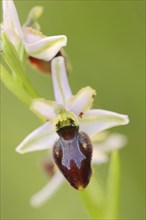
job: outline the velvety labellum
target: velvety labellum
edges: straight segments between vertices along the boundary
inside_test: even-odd
[[[51,74],[51,61],[53,60],[47,61],[43,60],[30,56],[28,56],[28,60],[31,66],[35,69],[42,73],[47,74]],[[65,60],[65,64],[67,71],[67,73],[71,71],[71,66],[69,62],[68,58],[63,48],[61,48],[61,49],[54,57],[54,58],[58,56],[63,56]]]
[[[40,71],[47,74],[51,74],[51,61],[46,61],[30,56],[29,55],[28,59],[31,65],[39,71]],[[60,50],[54,57],[60,56],[62,55]]]
[[[68,181],[75,189],[80,189],[78,190],[85,188],[88,184],[89,183],[92,172],[91,168],[92,146],[91,142],[87,134],[83,133],[84,132],[79,133],[78,131],[78,127],[74,126],[68,126],[60,128],[57,132],[60,137],[58,141],[55,144],[53,148],[53,155],[55,163]]]
[[[30,63],[32,66],[33,67],[39,71],[47,74],[51,74],[51,62],[50,61],[46,61],[36,58],[29,56],[28,59]]]

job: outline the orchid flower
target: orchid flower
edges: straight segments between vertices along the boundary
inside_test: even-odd
[[[75,95],[72,94],[68,81],[63,57],[60,56],[53,59],[52,64],[52,76],[54,92],[55,97],[55,101],[52,101],[39,98],[33,100],[31,107],[32,111],[47,120],[42,126],[41,126],[28,135],[16,149],[17,152],[21,154],[28,153],[28,152],[51,149],[55,142],[58,138],[54,125],[54,121],[56,117],[57,110],[60,111],[60,106],[61,106],[68,111],[73,113],[77,118],[79,125],[79,130],[84,132],[88,134],[92,140],[93,137],[100,132],[113,127],[121,125],[126,125],[129,121],[128,116],[110,111],[99,109],[91,109],[96,92],[95,90],[88,86],[82,89]]]
[[[75,95],[73,95],[70,87],[68,81],[65,66],[64,58],[60,56],[53,59],[51,63],[52,65],[52,76],[55,99],[55,101],[49,101],[42,99],[34,99],[31,106],[31,110],[38,115],[43,117],[46,121],[44,124],[35,130],[24,139],[16,149],[18,153],[22,154],[35,151],[52,149],[54,161],[69,183],[76,189],[81,190],[88,185],[92,173],[91,162],[93,148],[92,143],[95,139],[96,135],[105,130],[120,125],[126,125],[129,121],[128,116],[110,111],[98,109],[91,109],[96,92],[89,86],[83,88]]]
[[[95,138],[93,142],[93,153],[92,164],[95,165],[99,165],[108,161],[108,153],[114,150],[122,148],[127,142],[127,140],[126,136],[117,133],[109,134],[106,132],[102,132],[95,136],[97,137]],[[63,176],[55,166],[53,162],[49,156],[49,158],[47,157],[45,161],[44,166],[45,170],[50,177],[50,178],[47,184],[39,191],[32,196],[30,200],[31,205],[36,208],[41,206],[45,204],[48,200],[52,198],[56,192],[60,189],[65,182],[65,180]]]
[[[26,53],[30,56],[34,58],[46,61],[48,61],[52,60],[55,55],[60,51],[62,47],[66,46],[67,42],[67,37],[64,35],[52,36],[48,37],[44,35],[38,30],[39,28],[38,24],[36,21],[38,17],[42,14],[42,7],[35,7],[31,10],[27,20],[25,24],[21,27],[21,26],[17,12],[17,11],[13,2],[13,0],[3,0],[3,22],[1,26],[2,30],[5,31],[9,39],[15,47],[15,48],[20,56],[21,58],[23,49],[25,49]]]

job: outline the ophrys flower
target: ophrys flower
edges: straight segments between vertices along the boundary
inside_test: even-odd
[[[71,89],[68,82],[64,61],[63,57],[55,57],[52,62],[52,76],[55,99],[55,101],[47,101],[43,99],[35,99],[32,104],[31,110],[43,117],[48,121],[45,124],[38,128],[25,138],[22,142],[15,150],[21,154],[25,153],[40,150],[53,148],[53,155],[56,163],[63,174],[75,189],[80,189],[86,187],[90,179],[91,174],[91,170],[90,166],[92,153],[92,139],[94,140],[96,134],[109,128],[120,125],[126,125],[129,121],[128,116],[100,109],[91,109],[96,92],[89,86],[81,89],[76,95],[72,95]],[[74,170],[76,174],[76,179],[74,175]],[[81,174],[86,173],[86,176]]]

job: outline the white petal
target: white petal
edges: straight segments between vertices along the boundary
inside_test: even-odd
[[[18,16],[17,11],[14,4],[12,0],[3,0],[3,28],[7,34],[11,42],[17,47],[17,46],[20,42],[20,38],[21,40],[23,37],[23,35],[21,27]]]
[[[44,99],[34,99],[31,106],[31,110],[35,113],[40,115],[48,120],[52,120],[53,119],[55,115],[54,111],[54,107],[56,103],[52,101],[47,101]]]
[[[94,143],[94,145],[97,149],[98,147],[98,151],[105,153],[118,149],[122,148],[123,147],[127,144],[127,137],[124,135],[116,133],[115,133],[108,135],[106,139],[103,141],[98,143]]]
[[[90,110],[84,114],[82,119],[80,119],[80,130],[83,131],[89,135],[94,135],[97,133],[110,128],[121,125],[125,125],[129,123],[129,120],[127,115],[125,115],[109,111],[105,110],[93,109],[94,110]]]
[[[117,133],[113,133],[113,134],[108,135],[103,141],[95,143],[93,141],[94,149],[93,147],[93,152],[92,163],[97,164],[99,164],[104,163],[108,161],[108,158],[107,153],[108,153],[114,150],[119,149],[125,146],[123,145],[126,145],[127,141],[127,139],[125,135],[122,135]]]
[[[49,61],[53,59],[55,55],[59,52],[62,47],[66,46],[67,42],[67,37],[64,35],[53,36],[47,37],[43,35],[39,32],[31,28],[29,28],[25,27],[24,30],[25,41],[24,42],[25,48],[28,54],[33,57],[47,61]]]
[[[103,153],[96,148],[94,146],[93,150],[92,163],[95,164],[99,164],[106,163],[108,160],[108,156],[104,153]]]
[[[69,110],[73,112],[78,116],[80,116],[80,114],[84,113],[89,109],[91,108],[94,100],[94,96],[96,95],[96,91],[91,88],[92,87],[86,86],[88,87],[83,88],[75,95],[70,98],[67,103],[66,106]]]
[[[64,104],[72,95],[72,94],[67,77],[65,65],[64,60],[64,58],[60,56],[55,58],[54,58],[51,63],[52,75],[53,85],[55,98],[57,103],[65,105]]]
[[[37,31],[37,30],[30,27],[23,27],[24,39],[26,44],[30,44],[30,45],[34,43],[35,41],[35,43],[38,42],[44,38],[46,37],[39,31]]]
[[[109,134],[109,131],[108,130],[104,131],[99,133],[100,132],[96,132],[98,133],[93,136],[92,137],[92,141],[93,143],[97,143],[97,144],[101,142],[105,141]]]
[[[52,127],[52,124],[47,122],[45,124],[35,130],[26,137],[20,144],[16,149],[17,152],[21,154],[22,154],[34,151],[38,151],[51,148],[52,147],[54,143],[58,138],[57,134],[55,133]]]
[[[44,188],[43,188],[33,196],[32,197],[30,201],[31,205],[36,208],[41,206],[51,198],[54,194],[60,187],[64,181],[64,178],[62,174],[58,172],[56,172],[52,178]]]

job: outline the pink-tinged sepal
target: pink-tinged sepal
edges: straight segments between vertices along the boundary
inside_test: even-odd
[[[92,172],[91,166],[92,150],[92,145],[88,135],[82,132],[80,134],[78,131],[78,127],[66,126],[68,127],[61,128],[60,131],[61,134],[59,139],[55,144],[53,148],[53,154],[54,160],[56,164],[67,180],[71,185],[73,187],[78,190],[80,190],[86,187],[89,183]]]

